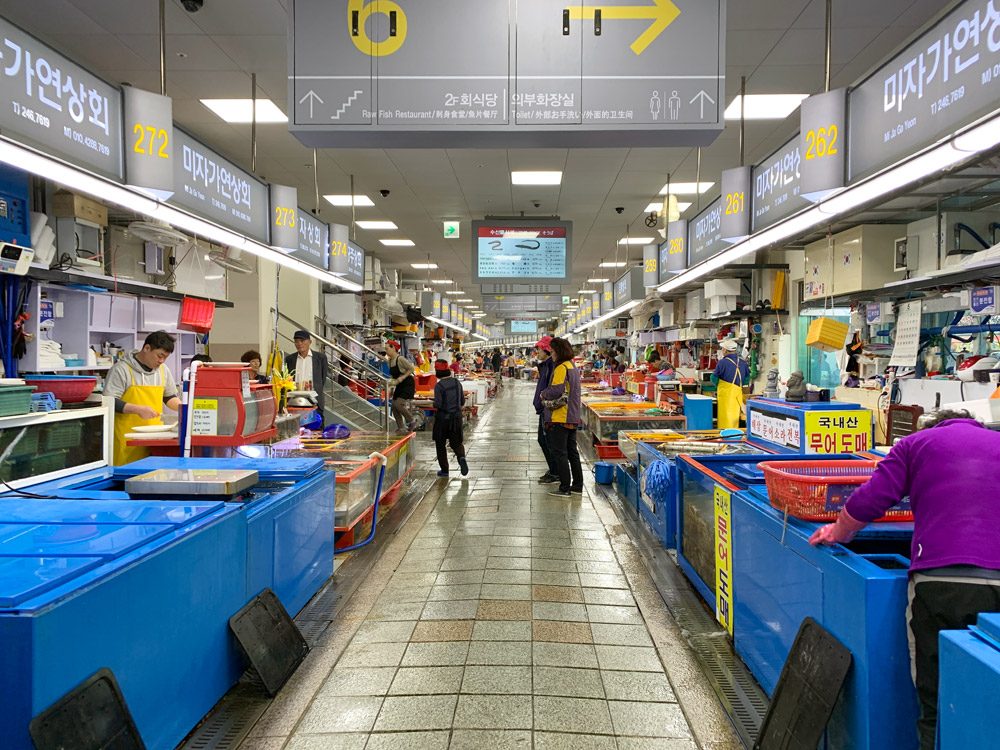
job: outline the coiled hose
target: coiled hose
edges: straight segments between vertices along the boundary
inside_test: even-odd
[[[369,458],[378,458],[381,465],[377,485],[376,495],[373,510],[371,531],[367,538],[362,541],[340,549],[335,549],[335,554],[340,554],[351,551],[367,545],[374,539],[376,532],[380,500],[387,461],[386,456],[378,452],[374,452],[370,454]]]

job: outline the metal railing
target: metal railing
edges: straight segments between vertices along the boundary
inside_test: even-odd
[[[351,349],[312,330],[284,314],[271,308],[272,313],[298,330],[308,330],[314,341],[321,345],[329,361],[327,374],[328,386],[332,384],[343,388],[368,404],[370,399],[379,400],[383,403],[379,409],[379,424],[387,433],[391,423],[388,395],[388,378],[362,357],[357,356]],[[367,353],[374,358],[379,357],[375,352],[337,330],[341,337],[361,347],[363,353]],[[279,333],[279,337],[285,341],[292,342],[289,337]],[[340,380],[345,379],[350,385],[345,387]],[[354,410],[359,414],[366,415],[359,410]],[[370,381],[374,381],[376,385],[372,386]],[[361,373],[356,376],[355,371]]]

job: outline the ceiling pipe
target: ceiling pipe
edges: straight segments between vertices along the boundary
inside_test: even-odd
[[[745,166],[745,125],[746,93],[746,77],[741,75],[740,94],[740,113],[739,136],[739,164],[741,167]]]
[[[251,124],[251,173],[256,173],[257,149],[256,127],[257,125],[256,116],[257,112],[256,99],[256,73],[251,73],[251,109],[252,113]]]
[[[159,53],[160,75],[160,95],[166,95],[166,38],[165,15],[165,0],[159,0]]]
[[[825,44],[824,81],[824,91],[828,93],[831,89],[832,34],[833,36],[832,21],[832,4],[833,0],[826,0],[825,33],[826,31]]]

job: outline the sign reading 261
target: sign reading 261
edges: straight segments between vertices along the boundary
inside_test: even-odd
[[[407,32],[407,17],[401,7],[391,0],[348,0],[348,21],[352,42],[359,51],[369,56],[380,57],[392,55],[400,49],[406,40]],[[384,41],[374,42],[369,35],[366,22],[372,15],[384,15],[388,20],[388,36]]]

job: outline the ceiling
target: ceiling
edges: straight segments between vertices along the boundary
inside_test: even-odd
[[[391,267],[405,269],[404,280],[450,279],[479,303],[479,289],[471,284],[469,221],[488,215],[558,215],[574,222],[573,283],[566,293],[581,289],[603,258],[625,260],[626,249],[616,247],[630,225],[631,236],[652,236],[643,224],[644,211],[670,176],[673,182],[696,180],[697,150],[688,148],[592,149],[328,149],[318,152],[319,193],[347,193],[353,174],[356,192],[371,196],[376,206],[356,209],[357,219],[393,220],[400,228],[393,232],[357,230],[356,241]],[[287,109],[287,13],[291,0],[208,0],[198,13],[186,13],[178,0],[167,0],[167,93],[173,98],[175,121],[207,144],[249,170],[251,154],[250,125],[227,125],[200,103],[201,98],[250,97],[250,73],[257,73],[258,94]],[[159,91],[158,0],[0,0],[0,14],[111,82]],[[737,92],[741,75],[746,77],[747,93],[815,93],[823,88],[825,0],[735,0],[727,3],[727,87]],[[945,0],[833,0],[832,86],[848,86],[885,59],[946,6]],[[257,175],[269,181],[297,186],[302,207],[315,207],[313,155],[280,125],[257,125]],[[758,162],[797,132],[798,111],[785,121],[747,122],[745,134],[746,163]],[[702,150],[701,179],[717,182],[723,169],[739,164],[739,127],[730,122],[715,144]],[[509,175],[511,170],[563,170],[562,185],[555,187],[513,187]],[[320,198],[320,217],[325,221],[350,224],[351,209],[335,209]],[[463,240],[443,240],[442,220],[463,220]],[[377,241],[383,237],[406,237],[417,243],[415,248],[385,248]],[[426,262],[428,257],[440,267],[429,275],[409,269],[412,262]],[[718,185],[700,198],[702,205],[718,193]],[[628,250],[630,260],[641,258],[641,247]],[[684,216],[696,214],[698,201]]]

